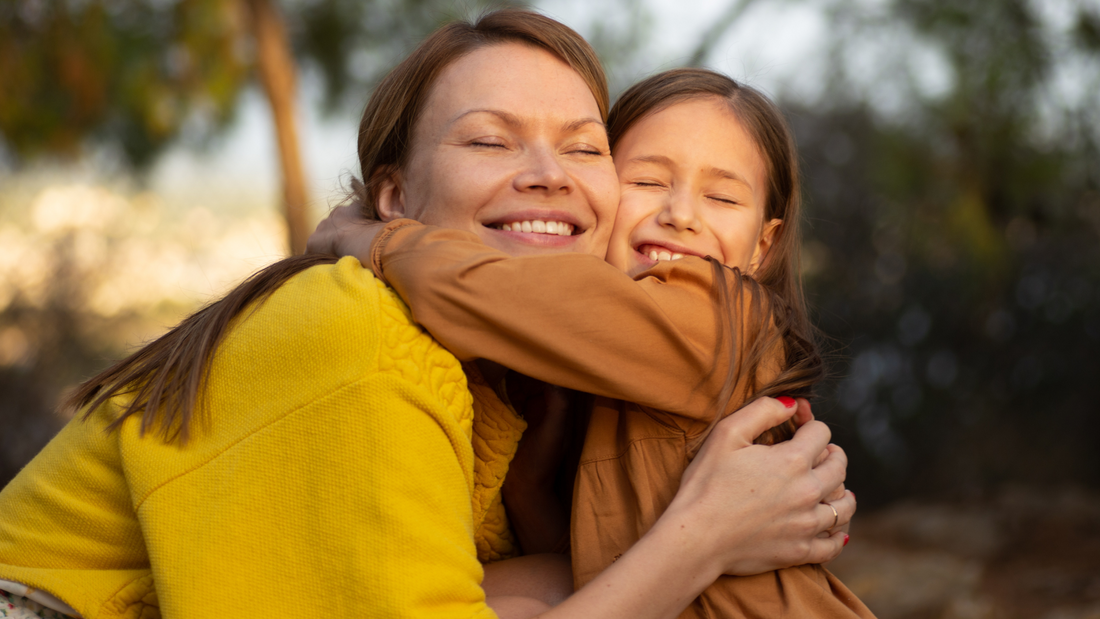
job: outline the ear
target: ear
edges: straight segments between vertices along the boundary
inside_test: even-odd
[[[403,189],[403,179],[399,170],[394,169],[377,173],[381,179],[379,183],[377,212],[380,219],[385,222],[406,217],[405,196]]]
[[[762,266],[783,222],[781,219],[772,219],[764,224],[750,264],[750,273],[754,273]]]

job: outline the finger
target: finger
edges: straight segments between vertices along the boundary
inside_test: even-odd
[[[821,502],[815,506],[815,514],[818,518],[818,532],[827,531],[831,532],[835,527],[840,526],[840,510],[835,506],[827,502]]]
[[[843,450],[836,446],[829,444],[829,454],[821,464],[813,468],[811,472],[818,482],[821,496],[819,500],[825,500],[839,486],[846,480],[847,457]]]
[[[846,496],[847,492],[845,487],[843,483],[842,483],[827,496],[825,497],[824,502],[828,503],[839,500]]]
[[[790,419],[798,407],[797,400],[791,407],[776,399],[762,396],[724,419],[717,424],[712,434],[704,444],[704,448],[711,443],[721,444],[727,448],[733,448],[751,445],[755,438],[769,429],[779,425]]]
[[[307,240],[306,253],[323,254],[332,253],[333,229],[331,222],[327,219],[320,222],[315,230]]]
[[[360,210],[352,205],[343,205],[333,209],[330,214],[330,218],[338,222],[344,222],[364,219]]]
[[[849,535],[845,532],[837,531],[826,537],[821,537],[810,540],[810,547],[805,562],[818,564],[830,562],[838,557],[849,539]]]
[[[819,531],[834,531],[849,524],[857,508],[854,499],[849,492],[843,497],[833,502],[824,502],[815,507],[815,514],[819,519]]]
[[[831,432],[825,424],[815,420],[807,423],[797,430],[791,440],[780,444],[776,447],[792,450],[800,453],[806,463],[814,465],[810,468],[815,468],[827,462],[831,454],[818,464],[819,455],[825,450],[831,438]],[[837,484],[833,483],[827,487],[831,491]]]
[[[846,527],[851,521],[858,507],[854,494],[849,491],[839,500],[830,502],[838,511],[839,517],[839,522],[838,527]]]
[[[796,427],[800,427],[813,420],[814,418],[810,404],[808,400],[804,398],[798,398],[796,401],[798,405],[793,419]]]

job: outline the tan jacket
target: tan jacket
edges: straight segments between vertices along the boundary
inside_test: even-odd
[[[511,257],[484,245],[472,234],[399,220],[388,225],[372,246],[372,268],[408,302],[414,318],[459,359],[486,358],[543,381],[599,395],[593,410],[575,483],[571,535],[575,586],[583,586],[622,554],[654,524],[673,498],[688,462],[687,444],[707,427],[714,414],[714,403],[725,379],[730,344],[713,309],[712,266],[695,257],[660,263],[633,280],[595,256],[576,254]],[[681,617],[872,617],[868,609],[823,566],[808,565],[747,577],[722,577],[696,600]],[[738,384],[730,411],[741,407],[773,370]],[[735,311],[733,326],[744,322]]]

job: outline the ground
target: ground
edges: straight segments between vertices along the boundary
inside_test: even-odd
[[[871,513],[858,513],[852,526],[851,541],[840,559],[828,566],[882,619],[1100,619],[1100,494],[1076,488],[1045,490],[1009,488],[985,500],[965,502],[901,502]]]

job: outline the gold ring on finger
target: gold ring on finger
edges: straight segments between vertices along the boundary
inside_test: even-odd
[[[824,503],[833,510],[834,516],[834,521],[830,528],[831,529],[836,527],[838,523],[839,519],[839,515],[837,511],[834,506],[829,503]]]

